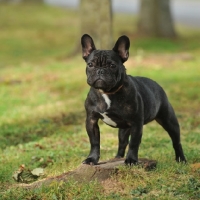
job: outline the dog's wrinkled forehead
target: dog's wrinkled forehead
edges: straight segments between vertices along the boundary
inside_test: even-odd
[[[113,54],[116,54],[112,51],[108,50],[95,50],[94,52],[93,50],[92,57],[90,60],[91,61],[94,63],[95,63],[96,66],[100,67],[104,67],[110,64],[114,61],[113,58]]]

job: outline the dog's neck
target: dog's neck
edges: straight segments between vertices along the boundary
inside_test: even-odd
[[[106,92],[101,89],[99,89],[99,92],[102,94],[114,94],[118,92],[123,86],[122,84],[121,86],[120,86],[115,90],[111,92]]]

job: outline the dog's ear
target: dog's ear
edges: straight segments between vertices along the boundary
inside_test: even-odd
[[[120,37],[119,37],[113,48],[113,52],[114,51],[119,54],[119,55],[121,58],[122,62],[124,62],[128,60],[129,54],[130,41],[128,37],[124,35]]]
[[[82,52],[82,56],[85,61],[89,55],[90,55],[92,51],[96,49],[95,45],[92,38],[87,34],[84,34],[81,38]]]

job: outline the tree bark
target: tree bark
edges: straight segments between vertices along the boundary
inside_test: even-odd
[[[176,36],[175,30],[174,28],[172,16],[170,8],[170,0],[141,0],[139,16],[138,27],[139,32],[143,35],[161,37],[167,37],[171,38]]]
[[[111,0],[100,0],[102,1],[96,0],[91,1],[87,0],[81,0],[80,8],[81,24],[81,33],[82,35],[86,33],[92,36],[94,40],[96,47],[102,49],[109,49],[111,48],[113,43],[112,40],[112,15],[111,4]]]

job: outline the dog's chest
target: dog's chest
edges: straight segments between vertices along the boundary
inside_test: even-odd
[[[109,125],[113,127],[117,127],[117,123],[107,115],[110,113],[108,111],[111,106],[111,101],[108,96],[107,94],[102,94],[102,96],[107,106],[107,107],[106,111],[102,113],[100,111],[99,114],[103,117],[102,121]]]

